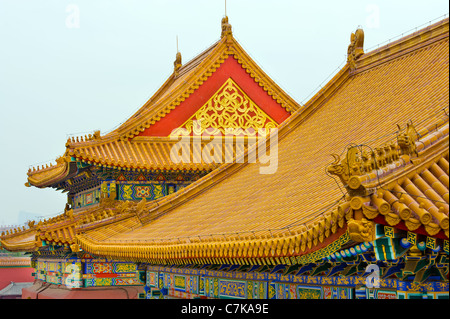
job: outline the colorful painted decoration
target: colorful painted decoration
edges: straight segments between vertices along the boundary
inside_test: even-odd
[[[119,184],[118,186],[119,192],[118,196],[119,200],[141,200],[144,198],[147,200],[154,200],[162,197],[167,195],[168,190],[165,184]]]

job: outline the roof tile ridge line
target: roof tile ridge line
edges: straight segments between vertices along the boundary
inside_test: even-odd
[[[98,162],[101,161],[102,157],[103,157],[102,152],[102,145],[93,145],[91,148],[92,157],[92,161]]]
[[[120,134],[119,132],[126,126],[127,126],[129,122],[134,120],[137,115],[138,115],[150,105],[162,92],[166,90],[169,85],[170,87],[169,83],[173,82],[175,78],[175,72],[173,72],[166,80],[156,92],[136,111],[127,119],[121,124],[116,128],[108,134],[115,133]]]
[[[279,134],[279,141],[281,136],[287,134],[303,123],[308,117],[318,109],[322,107],[331,97],[333,97],[340,88],[347,83],[348,80],[352,77],[349,72],[349,65],[347,62],[325,85],[309,100],[299,109],[297,110],[289,117],[282,123],[278,126]]]
[[[119,154],[117,151],[115,146],[114,145],[114,141],[113,141],[110,146],[112,147],[109,147],[111,155],[112,154],[114,154],[114,157],[110,158],[109,161],[106,162],[110,164],[109,165],[115,166],[122,167],[117,161],[122,162],[122,156],[119,156]],[[115,158],[116,160],[113,159]]]
[[[143,163],[141,163],[142,167],[143,168],[148,170],[151,166],[151,158],[148,149],[148,145],[150,145],[146,142],[143,142],[136,145],[139,148],[141,148],[142,153],[144,157]]]
[[[114,156],[111,150],[111,143],[105,143],[98,146],[100,147],[102,154],[102,156],[95,161],[94,160],[94,165],[100,166],[107,166],[112,160]],[[81,156],[75,157],[78,159],[82,158],[81,159],[82,161],[86,161],[85,160],[82,154]]]
[[[108,152],[106,144],[100,144],[102,145],[98,145],[100,156],[97,160],[96,160],[94,165],[96,165],[100,166],[104,163],[106,162],[105,156],[107,153]]]
[[[235,52],[234,57],[238,62],[249,74],[258,85],[262,87],[262,88],[275,101],[292,114],[293,112],[302,107],[302,105],[294,100],[289,94],[285,91],[262,69],[251,57],[242,47],[237,40],[233,36],[233,44],[237,47],[235,48],[233,47]],[[238,58],[236,53],[240,54],[244,59],[244,61]],[[267,79],[269,83],[265,83],[263,79]],[[271,86],[275,92],[274,92],[267,86]]]
[[[163,153],[161,151],[160,147],[156,147],[155,149],[154,147],[155,154],[158,159],[159,160],[155,162],[157,163],[158,162],[163,162],[165,161],[165,157]]]
[[[382,58],[387,58],[396,53],[398,53],[408,49],[416,48],[416,46],[420,46],[416,49],[419,49],[421,44],[431,41],[431,43],[439,41],[443,38],[448,37],[449,29],[444,27],[449,23],[448,18],[447,18],[434,24],[421,29],[413,33],[407,35],[395,41],[363,54],[357,61],[357,67],[358,69],[360,64],[364,64],[365,60],[373,58],[378,54],[383,54],[383,52],[389,52],[388,56]],[[423,34],[434,31],[439,31],[435,34],[429,35],[431,36],[424,40],[422,38]],[[411,43],[416,38],[420,39],[418,43]],[[393,53],[391,53],[392,49],[396,48],[400,48]],[[365,62],[369,64],[379,61],[379,60],[372,62]],[[407,46],[403,49],[402,46]]]
[[[405,35],[392,42],[386,44],[382,46],[378,46],[375,50],[376,45],[369,48],[370,49],[374,48],[374,49],[364,54],[360,59],[364,59],[364,56],[367,55],[380,51],[386,50],[388,48],[399,44],[399,43],[408,41],[411,38],[416,37],[419,35],[432,30],[433,29],[438,29],[443,27],[444,25],[449,23],[449,18],[445,18],[435,23],[431,24],[416,31]],[[434,36],[438,36],[446,32],[448,32],[448,30],[446,31],[442,31],[436,35]],[[412,28],[411,30],[408,31],[412,31]]]
[[[173,140],[169,137],[171,136],[137,136],[135,137],[129,141],[131,144],[148,143],[175,143],[177,142]]]
[[[200,58],[205,54],[208,53],[214,49],[219,43],[222,39],[219,39],[211,45],[206,49],[193,58],[183,65],[182,66],[178,71],[180,73],[183,69],[188,67]]]
[[[143,147],[144,152],[146,155],[148,159],[148,162],[147,169],[152,169],[154,168],[154,164],[157,163],[157,157],[155,153],[154,147],[151,146],[153,145],[147,142],[144,142],[145,146],[145,148]]]
[[[140,150],[139,148],[139,144],[142,146],[142,143],[136,144],[134,146],[136,153],[137,168],[140,169],[145,166],[145,158],[143,154]],[[134,143],[129,143],[132,144]]]
[[[388,48],[386,51],[390,53],[388,55],[379,57],[376,60],[376,54],[384,54],[380,51],[367,59],[375,59],[371,61],[366,61],[358,60],[356,69],[351,73],[354,75],[370,70],[386,63],[392,62],[397,59],[430,47],[448,39],[450,34],[446,34],[441,34],[437,36],[409,46],[394,52],[390,52]]]
[[[86,141],[71,143],[66,146],[66,150],[67,149],[71,151],[77,149],[92,147],[98,145],[103,145],[115,140],[118,140],[120,136],[117,132],[113,131],[99,138]]]
[[[22,230],[22,229],[17,232],[11,233],[7,235],[5,230],[5,235],[2,236],[0,232],[0,239],[8,239],[20,236],[22,236],[26,235],[31,232],[37,230],[34,228],[28,228],[24,230]]]
[[[139,119],[131,118],[126,128],[123,124],[121,130],[117,130],[121,137],[133,138],[134,136],[139,134],[140,132],[135,133],[136,129],[136,126],[143,126],[147,128],[162,118],[187,98],[201,86],[212,74],[206,75],[204,74],[211,73],[211,68],[215,70],[222,65],[225,60],[224,55],[226,55],[226,42],[223,40],[217,42],[216,46],[200,64],[196,66],[197,71],[190,75],[191,81],[184,83],[177,88],[152,107],[147,109],[141,114]],[[150,112],[156,113],[156,109],[160,111],[156,114],[152,114],[150,118],[146,119],[145,117],[148,117]],[[160,110],[161,105],[166,105],[163,109]],[[157,120],[154,118],[158,116],[161,117]],[[194,90],[190,93],[188,92]]]

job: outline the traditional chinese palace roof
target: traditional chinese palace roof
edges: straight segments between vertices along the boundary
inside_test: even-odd
[[[281,91],[247,56],[230,34],[225,34],[219,42],[184,67],[175,70],[174,74],[138,113],[116,130],[104,137],[82,142],[68,143],[66,156],[109,166],[133,168],[147,168],[143,162],[161,164],[168,155],[160,149],[160,160],[152,160],[146,155],[141,137],[171,134],[157,125],[182,108],[182,104],[195,94],[198,85],[205,84],[230,62],[251,77],[258,88],[264,90],[274,103],[283,106],[276,111],[294,112],[292,116],[276,116],[267,109],[267,114],[278,123],[278,166],[275,174],[259,174],[260,165],[249,163],[223,164],[196,182],[177,192],[155,201],[135,203],[107,201],[81,215],[66,213],[45,224],[29,224],[30,228],[3,236],[1,243],[7,250],[33,250],[43,240],[68,244],[99,256],[157,263],[182,263],[211,258],[295,258],[299,261],[318,252],[348,231],[353,242],[372,241],[373,236],[365,233],[365,223],[369,221],[441,239],[448,239],[448,160],[448,115],[449,93],[448,18],[375,50],[364,54],[362,47],[363,30],[355,32],[348,50],[348,62],[329,83],[301,108]],[[55,167],[47,169],[59,173],[32,172],[29,176],[29,184],[45,187],[70,174],[70,161],[65,159]],[[194,115],[188,111],[184,116],[178,115],[174,127],[182,127]],[[257,105],[263,106],[244,84],[233,79]],[[216,92],[225,83],[219,80],[212,92]],[[257,149],[251,148],[245,151],[249,155]]]
[[[206,126],[201,128],[214,128],[220,130],[229,127],[253,128],[253,129],[274,127],[281,123],[301,106],[289,96],[255,63],[234,38],[230,29],[223,32],[220,40],[186,64],[182,65],[180,52],[174,64],[174,71],[158,91],[132,116],[115,130],[103,136],[98,131],[85,137],[69,138],[64,155],[53,164],[35,168],[29,170],[27,186],[66,188],[65,182],[78,175],[77,162],[92,164],[98,167],[113,168],[127,170],[210,170],[218,166],[214,163],[173,163],[170,159],[170,151],[175,142],[168,137],[175,128],[192,128],[192,120],[203,120]],[[212,99],[227,99],[227,94],[239,96],[244,106],[244,110],[237,111],[233,114],[215,110]],[[222,22],[222,29],[231,28],[226,17]],[[235,122],[236,117],[241,118],[244,116],[253,121]]]
[[[178,193],[148,205],[142,213],[117,223],[80,232],[76,240],[84,250],[100,255],[158,262],[179,262],[184,259],[257,257],[268,256],[278,257],[301,256],[317,251],[343,234],[349,228],[350,237],[356,242],[371,241],[349,227],[356,217],[356,211],[364,212],[364,219],[448,240],[448,114],[449,92],[448,19],[442,21],[371,52],[355,54],[359,48],[349,48],[349,63],[319,92],[303,107],[279,127],[278,171],[273,175],[260,175],[258,164],[227,164]],[[352,144],[363,154],[367,150],[369,158],[366,162],[363,157],[352,158]]]
[[[205,160],[205,156],[200,156],[194,147],[190,161],[174,163],[169,155],[177,141],[170,136],[174,129],[184,129],[194,136],[196,127],[193,121],[201,121],[201,130],[212,129],[224,135],[227,128],[242,128],[247,134],[262,128],[270,129],[277,126],[301,106],[289,96],[255,63],[234,38],[226,17],[222,21],[222,38],[189,62],[183,65],[181,59],[181,54],[177,53],[173,73],[156,93],[131,117],[115,130],[103,136],[98,131],[85,137],[72,137],[67,140],[65,153],[52,164],[28,170],[28,182],[24,185],[42,188],[50,187],[74,193],[100,185],[100,179],[95,177],[111,170],[143,172],[147,171],[175,171],[179,172],[194,171],[210,172],[220,165],[215,161]],[[30,222],[28,229],[15,229],[7,232],[2,244],[8,250],[29,251],[39,247],[39,240],[69,245],[75,244],[77,229],[95,221],[124,219],[127,212],[146,208],[132,203],[109,202],[105,200],[99,205],[94,205],[89,208],[76,208],[43,222]],[[240,150],[234,147],[231,151],[234,158]],[[202,149],[208,142],[200,138]],[[202,160],[197,162],[191,159],[196,156]],[[105,215],[104,210],[107,205],[109,210]],[[233,105],[237,100],[240,105]]]

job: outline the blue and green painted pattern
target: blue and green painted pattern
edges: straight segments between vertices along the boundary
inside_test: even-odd
[[[74,258],[59,259],[47,258],[38,258],[35,264],[36,266],[35,278],[53,284],[63,285],[69,288],[98,287],[113,286],[132,286],[145,284],[141,279],[141,273],[135,263],[126,262],[104,261]]]
[[[87,191],[82,193],[77,194],[73,199],[73,202],[76,208],[83,207],[87,207],[99,203],[100,195],[101,194],[100,187]]]
[[[167,186],[163,183],[159,183],[151,184],[153,183],[141,184],[130,184],[118,184],[118,200],[141,200],[145,198],[147,200],[154,200],[162,197],[167,195]]]
[[[137,266],[135,263],[125,262],[85,262],[85,274],[114,274],[133,273],[137,271]]]
[[[156,289],[164,289],[165,293],[169,295],[175,291],[180,291],[192,293],[209,298],[256,299],[393,299],[409,298],[416,295],[428,298],[448,298],[449,282],[431,282],[419,285],[412,282],[402,281],[398,279],[381,279],[379,289],[369,289],[365,287],[366,278],[359,276],[333,276],[329,277],[323,276],[300,276],[252,272],[248,273],[217,271],[198,269],[185,269],[156,266],[149,266],[147,272],[147,286]],[[159,286],[156,281],[156,277],[160,279]]]
[[[71,288],[78,288],[84,286],[81,277],[81,263],[79,259],[41,259],[37,261],[36,266],[35,278],[49,283],[61,285]]]

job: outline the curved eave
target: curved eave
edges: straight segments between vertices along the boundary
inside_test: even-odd
[[[220,164],[215,160],[199,153],[195,153],[195,148],[190,151],[191,159],[187,161],[173,162],[171,153],[175,145],[181,143],[177,140],[172,140],[167,137],[137,137],[130,141],[107,139],[101,141],[89,142],[72,147],[67,151],[69,155],[80,161],[99,166],[131,170],[170,170],[179,171],[183,170],[198,171],[209,171],[217,168]],[[202,148],[211,141],[200,140],[198,141]],[[225,149],[223,149],[222,156],[222,162],[225,162]],[[194,160],[194,156],[201,159],[200,164]],[[236,149],[232,148],[233,156],[236,156]]]
[[[79,224],[83,224],[83,220],[88,216],[94,214],[103,213],[106,208],[97,205],[86,209],[77,211],[71,214],[64,213],[44,222],[40,221],[39,223],[34,222],[31,228],[23,230],[16,230],[11,234],[4,235],[0,238],[2,246],[7,250],[12,251],[33,251],[41,246],[41,242],[44,241],[50,244],[56,244],[63,245],[67,244],[71,245],[75,243],[76,229]]]
[[[53,185],[61,182],[76,175],[77,171],[77,167],[75,162],[66,162],[66,161],[60,164],[34,172],[34,171],[28,173],[28,182],[25,186],[33,186],[41,188],[49,187]]]
[[[36,240],[36,236],[37,234],[35,230],[29,229],[28,230],[14,234],[6,235],[1,237],[0,240],[1,247],[9,251],[14,252],[26,252],[33,251],[38,248]]]
[[[77,242],[82,249],[91,253],[112,258],[159,263],[173,262],[178,263],[189,263],[193,260],[209,260],[217,258],[230,259],[270,259],[275,260],[283,259],[296,260],[299,264],[307,261],[314,262],[336,251],[349,241],[346,231],[346,224],[343,217],[336,214],[330,214],[315,223],[313,227],[294,233],[287,233],[275,238],[267,234],[257,238],[250,238],[233,234],[226,236],[188,239],[178,238],[168,241],[161,241],[157,239],[149,240],[138,238],[134,240],[119,240],[115,238],[121,234],[139,229],[139,221],[135,218],[129,218],[126,225],[111,225],[105,229],[101,229],[77,235]]]

